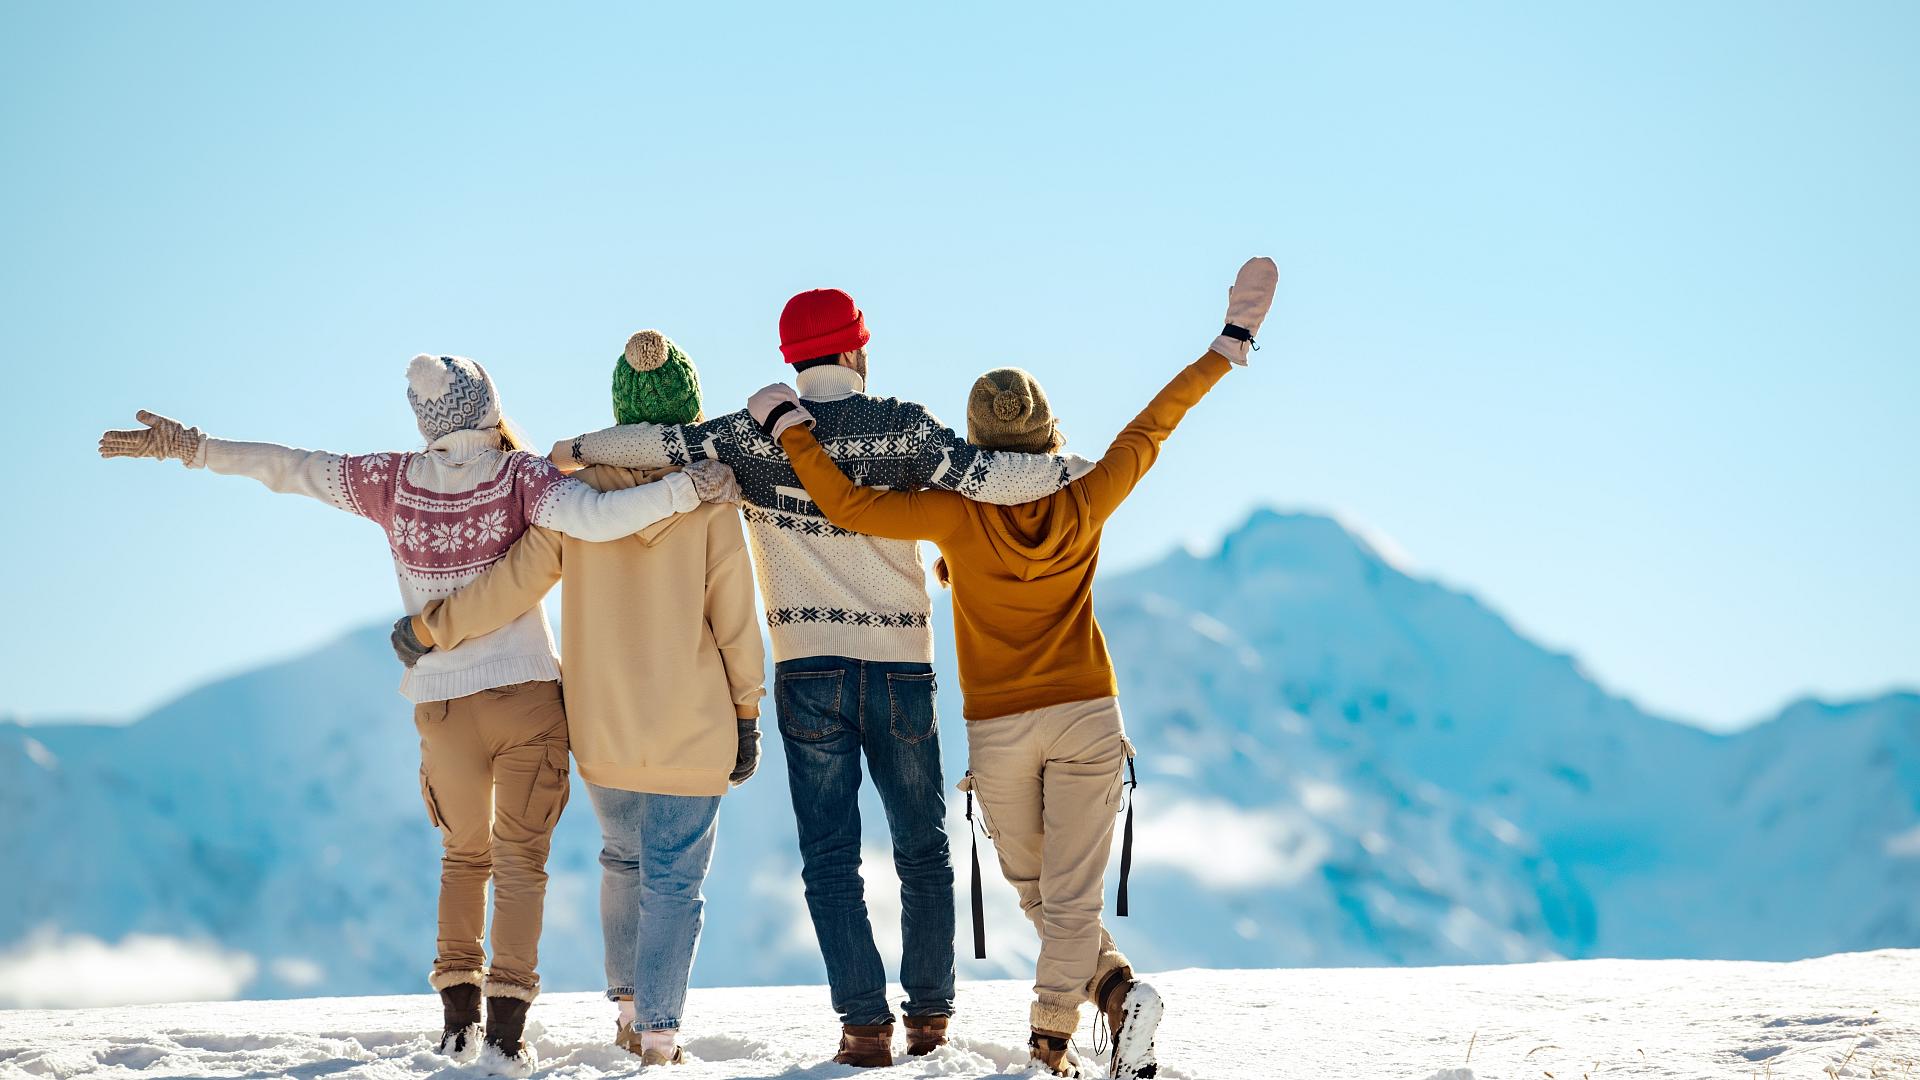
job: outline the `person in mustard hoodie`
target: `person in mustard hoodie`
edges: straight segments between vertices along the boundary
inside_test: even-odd
[[[998,507],[939,490],[895,491],[856,486],[813,437],[807,410],[790,388],[777,384],[754,394],[749,411],[781,443],[813,501],[835,526],[875,536],[935,541],[953,591],[953,615],[969,747],[969,775],[960,787],[977,797],[1004,870],[1041,937],[1029,1046],[1032,1060],[1057,1076],[1082,1075],[1070,1043],[1083,1002],[1091,1000],[1103,1015],[1112,1045],[1108,1076],[1138,1079],[1157,1075],[1152,1039],[1164,1006],[1153,988],[1138,980],[1101,922],[1103,880],[1130,747],[1123,730],[1115,673],[1093,611],[1092,586],[1104,524],[1156,460],[1162,444],[1190,408],[1233,367],[1246,363],[1278,282],[1273,261],[1258,257],[1243,265],[1230,291],[1226,325],[1206,354],[1182,370],[1119,435],[1094,469],[1056,494],[1023,505]],[[1057,454],[1065,440],[1038,383],[1024,371],[1005,367],[976,381],[968,405],[969,442],[988,449]]]
[[[394,642],[403,660],[487,634],[535,607],[556,581],[562,581],[565,702],[573,754],[603,830],[602,910],[608,997],[620,1005],[615,1042],[650,1065],[685,1062],[677,1037],[703,918],[702,886],[713,856],[720,796],[752,775],[759,760],[758,704],[764,692],[765,657],[754,605],[753,576],[739,514],[732,503],[708,503],[616,542],[586,544],[547,529],[532,529],[488,572],[403,625]],[[612,393],[619,423],[697,423],[701,410],[697,372],[676,345],[655,330],[633,334],[615,368]],[[678,469],[645,471],[599,466],[572,474],[597,491],[618,491],[642,485]]]

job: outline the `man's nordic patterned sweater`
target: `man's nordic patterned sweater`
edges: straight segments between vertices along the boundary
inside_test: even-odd
[[[589,463],[651,469],[713,458],[733,468],[743,493],[743,508],[776,662],[812,656],[841,656],[875,661],[932,662],[931,604],[917,542],[869,537],[834,527],[819,513],[779,445],[763,433],[745,409],[696,425],[626,425],[584,435],[576,442],[578,457]],[[972,446],[919,404],[857,392],[862,380],[848,368],[826,367],[799,372],[796,387],[816,421],[815,433],[826,450],[860,484],[900,489],[938,486],[980,501],[1009,505],[1031,502],[1060,490],[1077,474],[1076,458],[988,451]]]
[[[549,461],[528,453],[499,451],[497,431],[464,429],[445,436],[422,453],[337,454],[268,444],[206,438],[192,466],[224,474],[251,476],[277,492],[301,494],[373,521],[386,533],[406,613],[419,613],[430,601],[451,595],[501,558],[531,524],[591,539],[615,539],[698,503],[690,481],[682,475],[623,492],[601,493],[561,474]],[[449,650],[434,650],[405,672],[399,691],[413,702],[445,700],[520,682],[557,680],[561,673],[543,608],[537,604],[508,625]]]

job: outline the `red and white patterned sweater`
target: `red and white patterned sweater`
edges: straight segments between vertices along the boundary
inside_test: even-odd
[[[523,451],[501,452],[496,431],[467,430],[452,432],[421,452],[345,455],[266,444],[206,438],[192,466],[225,474],[250,476],[275,491],[306,495],[379,524],[386,533],[406,612],[414,615],[432,600],[452,594],[502,557],[531,524],[590,541],[615,540],[698,504],[690,479],[676,472],[653,484],[603,493],[562,474],[545,459]],[[414,702],[444,700],[524,681],[559,679],[560,668],[543,608],[538,605],[499,630],[429,654],[404,675],[399,692]]]

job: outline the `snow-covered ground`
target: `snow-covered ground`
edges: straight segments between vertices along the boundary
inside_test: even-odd
[[[1713,961],[1587,961],[1453,968],[1223,971],[1185,970],[1157,976],[1172,1005],[1159,1042],[1165,1077],[1451,1080],[1600,1077],[1803,1077],[1920,1078],[1920,950],[1842,955],[1787,964]],[[431,1053],[424,1031],[438,1020],[436,999],[420,995],[152,1006],[64,1011],[0,1011],[0,1078],[296,1077],[380,1080],[481,1075]],[[835,1029],[820,986],[694,990],[686,1043],[696,1062],[672,1074],[690,1080],[818,1080],[861,1074],[828,1062]],[[1026,987],[1016,980],[962,984],[955,1046],[931,1058],[909,1061],[875,1077],[969,1077],[1023,1072]],[[541,1077],[570,1078],[633,1075],[638,1062],[611,1046],[611,1008],[595,994],[553,994],[535,1008]]]

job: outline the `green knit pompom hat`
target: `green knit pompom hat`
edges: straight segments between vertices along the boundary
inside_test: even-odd
[[[697,372],[691,362],[670,339],[656,330],[641,330],[631,336],[613,372],[612,393],[616,422],[623,425],[640,423],[669,424],[695,423],[702,419],[701,394]]]

